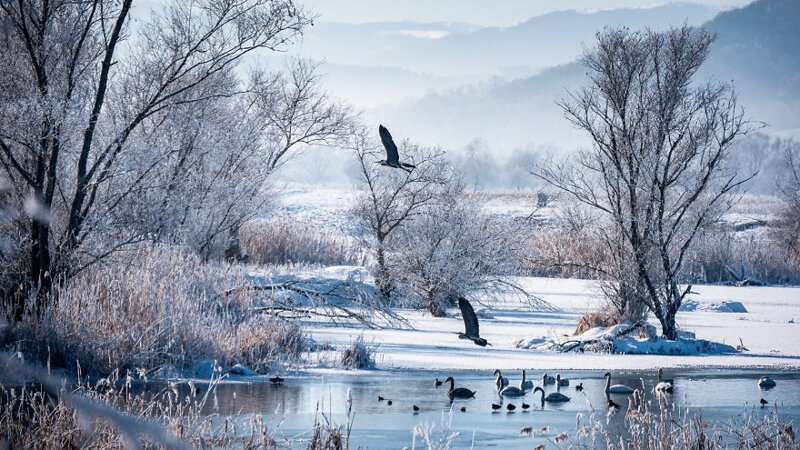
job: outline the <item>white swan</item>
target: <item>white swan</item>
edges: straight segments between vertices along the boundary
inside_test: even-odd
[[[500,370],[498,369],[497,369],[493,372],[496,376],[495,383],[498,390],[502,389],[504,387],[509,385],[509,381],[508,378],[503,377]]]
[[[542,377],[542,385],[547,385],[556,383],[555,382],[555,378],[551,376],[547,375],[547,373],[544,373]]]
[[[545,402],[552,403],[559,403],[566,402],[570,401],[570,398],[563,394],[557,392],[548,394],[546,397],[544,391],[541,387],[536,387],[534,390],[534,395],[536,391],[537,392],[541,392],[541,403],[543,407]]]
[[[612,386],[610,382],[611,375],[609,371],[603,376],[606,378],[605,393],[628,394],[632,394],[635,390],[629,387],[629,386],[618,384]]]
[[[569,386],[569,380],[564,378],[561,378],[560,374],[557,374],[556,379],[556,385],[559,387],[565,386]]]
[[[519,389],[524,390],[529,390],[533,388],[533,381],[531,380],[526,380],[526,372],[523,368],[522,373],[522,378],[519,384]]]
[[[655,388],[655,392],[669,393],[673,393],[673,385],[671,380],[665,380],[662,378],[663,372],[662,368],[658,368],[658,382]]]
[[[761,388],[771,388],[776,386],[776,382],[772,379],[766,376],[762,376],[759,380],[757,385]]]

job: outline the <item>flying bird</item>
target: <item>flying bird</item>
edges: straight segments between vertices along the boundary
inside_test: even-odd
[[[410,173],[416,166],[408,163],[402,162],[399,159],[398,149],[388,129],[382,125],[379,125],[379,133],[384,147],[386,151],[387,156],[386,160],[382,160],[375,162],[384,166],[402,169]]]
[[[472,340],[476,345],[484,347],[490,344],[484,339],[479,336],[479,328],[478,319],[471,304],[463,297],[458,297],[458,303],[465,325],[465,333],[458,333],[459,339],[465,339]]]

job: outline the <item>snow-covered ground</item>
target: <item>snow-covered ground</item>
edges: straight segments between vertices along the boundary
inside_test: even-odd
[[[694,286],[689,300],[699,302],[677,315],[680,328],[695,333],[697,338],[737,346],[741,341],[748,351],[732,354],[696,356],[675,356],[545,352],[516,348],[519,342],[541,337],[565,341],[573,332],[578,318],[585,312],[595,310],[601,305],[601,298],[595,282],[585,280],[532,278],[517,279],[530,293],[550,302],[558,311],[536,312],[515,299],[478,306],[490,308],[489,315],[480,319],[481,335],[493,345],[484,349],[454,335],[463,329],[463,323],[457,311],[450,311],[449,318],[435,318],[423,311],[401,310],[400,315],[410,323],[412,329],[363,329],[359,327],[345,327],[313,321],[305,324],[306,329],[317,343],[326,343],[341,349],[362,333],[367,341],[377,346],[378,369],[515,369],[522,368],[545,369],[650,369],[658,367],[800,368],[800,288],[773,287]],[[347,212],[358,194],[353,188],[316,188],[293,186],[283,191],[280,208],[273,216],[291,217],[333,231],[349,233]],[[513,193],[476,193],[490,213],[516,217],[529,215],[535,208],[535,192]],[[349,272],[358,268],[339,267],[294,276],[319,276],[345,280]],[[717,311],[722,302],[741,302],[747,313]],[[735,222],[740,215],[750,217],[750,207],[743,205],[732,212],[730,219]],[[325,355],[309,355],[312,364],[325,359]]]
[[[536,278],[519,278],[519,282],[530,292],[549,302],[558,311],[534,311],[515,298],[478,306],[481,335],[493,345],[485,348],[475,346],[471,341],[461,340],[455,334],[463,329],[463,322],[456,310],[449,311],[450,317],[436,318],[423,311],[399,310],[400,315],[410,323],[411,328],[365,329],[359,326],[344,326],[316,321],[305,322],[305,329],[318,344],[329,344],[341,350],[360,335],[377,347],[377,368],[415,370],[474,369],[489,370],[497,368],[505,369],[580,370],[602,369],[629,370],[664,368],[697,368],[702,367],[790,369],[800,367],[800,288],[760,287],[694,286],[691,300],[698,303],[693,311],[679,311],[678,320],[680,328],[696,334],[697,338],[737,346],[740,338],[748,351],[731,354],[691,356],[608,354],[543,351],[516,348],[519,342],[541,337],[566,341],[574,330],[577,319],[585,312],[597,309],[601,302],[595,283],[587,280]],[[356,271],[363,280],[363,268],[338,267],[294,275],[302,277],[313,276],[344,280],[351,271]],[[718,312],[714,306],[724,301],[738,301],[747,309],[746,313]],[[335,356],[309,353],[309,363],[314,364]],[[479,310],[488,307],[487,315]]]
[[[491,309],[491,318],[480,319],[481,333],[493,346],[484,348],[477,347],[470,341],[460,340],[454,333],[463,330],[463,322],[454,310],[449,318],[435,318],[420,311],[403,311],[402,315],[410,321],[413,329],[366,330],[309,324],[307,330],[317,342],[327,343],[342,348],[362,332],[367,341],[378,345],[378,369],[516,369],[527,368],[546,369],[647,369],[661,367],[747,367],[800,368],[800,288],[695,286],[692,299],[704,304],[732,299],[741,302],[749,313],[727,313],[702,311],[680,312],[677,319],[682,328],[696,333],[698,338],[737,345],[741,339],[749,351],[733,354],[697,356],[669,356],[542,352],[516,348],[516,342],[542,336],[559,337],[573,333],[578,316],[599,304],[598,295],[591,281],[563,279],[529,278],[524,280],[528,289],[561,310],[554,312],[538,312],[526,310],[523,305],[510,303]]]

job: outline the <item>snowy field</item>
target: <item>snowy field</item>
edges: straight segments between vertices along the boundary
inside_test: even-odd
[[[597,309],[602,303],[595,281],[568,279],[524,278],[516,280],[531,293],[550,303],[557,310],[548,312],[532,311],[528,306],[513,298],[475,306],[478,310],[488,307],[488,315],[480,319],[481,333],[493,346],[484,348],[478,347],[468,341],[458,339],[455,333],[463,330],[463,323],[457,310],[448,311],[448,318],[435,318],[422,311],[402,310],[398,313],[412,325],[409,329],[365,329],[312,321],[305,323],[306,330],[317,343],[327,343],[340,350],[360,335],[377,347],[377,364],[379,369],[434,370],[445,369],[515,369],[528,368],[550,370],[631,369],[720,367],[729,368],[766,368],[777,369],[800,368],[800,287],[765,287],[695,286],[687,301],[698,302],[677,315],[680,329],[695,333],[697,338],[737,346],[741,342],[749,350],[733,354],[694,356],[676,356],[569,353],[517,349],[518,342],[544,337],[563,342],[572,334],[577,320],[583,313]],[[358,193],[348,188],[309,189],[300,185],[284,189],[276,216],[292,217],[334,232],[349,233],[347,211]],[[476,194],[489,213],[518,217],[530,215],[535,205],[535,193]],[[302,277],[313,275],[345,280],[352,271],[363,272],[364,268],[338,267],[298,275]],[[715,305],[723,302],[739,302],[747,309],[746,313],[715,311]],[[325,360],[335,356],[316,353],[309,356],[311,365],[326,366]],[[731,218],[752,217],[745,204],[733,213]]]
[[[694,356],[569,353],[516,349],[517,342],[539,337],[565,338],[574,331],[576,320],[583,313],[594,309],[601,303],[594,282],[569,279],[527,278],[521,280],[528,290],[559,309],[554,312],[531,312],[526,305],[512,301],[489,308],[491,318],[481,318],[481,333],[493,346],[484,348],[476,346],[470,341],[460,340],[454,333],[463,330],[463,323],[456,310],[447,311],[451,317],[435,318],[421,311],[404,310],[400,314],[409,321],[414,329],[365,329],[334,326],[315,322],[306,324],[306,329],[315,341],[342,348],[363,332],[366,341],[377,345],[377,363],[379,369],[430,370],[458,369],[469,370],[511,369],[572,370],[641,370],[659,368],[747,368],[800,369],[800,348],[797,344],[800,332],[800,288],[695,286],[693,290],[699,293],[690,297],[702,306],[696,310],[678,312],[678,322],[683,329],[694,332],[701,339],[737,345],[740,337],[749,351],[732,354]],[[701,310],[703,306],[730,300],[742,302],[748,313],[732,313]]]

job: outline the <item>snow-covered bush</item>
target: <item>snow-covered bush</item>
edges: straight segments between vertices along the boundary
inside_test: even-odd
[[[754,231],[738,232],[730,224],[724,223],[717,224],[701,234],[697,245],[688,252],[686,265],[682,278],[684,283],[734,283],[749,280],[771,284],[800,284],[800,260],[795,259],[789,248],[780,239],[789,235],[790,231],[786,230],[782,222],[777,222],[774,227],[767,227]]]
[[[496,295],[514,289],[501,277],[516,274],[519,268],[517,255],[519,239],[513,224],[483,213],[480,206],[470,198],[461,180],[454,180],[440,191],[436,200],[428,205],[396,232],[387,255],[387,262],[394,284],[409,296],[408,301],[411,306],[427,308],[434,316],[444,316],[444,308],[455,303],[458,297],[481,291]]]

